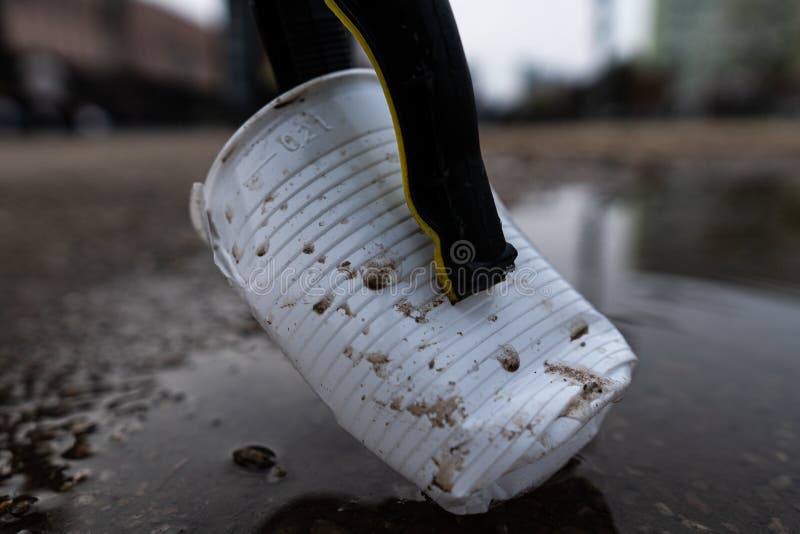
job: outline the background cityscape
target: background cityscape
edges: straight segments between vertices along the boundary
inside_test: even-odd
[[[566,42],[551,39],[552,44],[514,30],[525,24],[524,19],[509,28],[513,42],[505,53],[502,41],[490,41],[483,35],[502,33],[476,27],[487,8],[464,0],[452,2],[471,63],[482,117],[487,120],[509,121],[555,119],[769,114],[800,115],[800,5],[778,0],[653,0],[639,3],[634,17],[624,15],[630,10],[622,0],[593,0],[568,4],[582,8],[559,17],[575,17],[575,33],[583,39],[583,56]],[[206,21],[188,16],[192,10],[173,8],[180,3],[159,0],[0,0],[0,128],[11,133],[45,128],[97,133],[128,125],[236,123],[262,105],[275,93],[268,62],[263,54],[246,0],[229,0],[215,4],[218,15]],[[548,16],[547,3],[504,1],[490,20],[509,23],[518,17]],[[558,31],[567,34],[573,29],[567,24]]]

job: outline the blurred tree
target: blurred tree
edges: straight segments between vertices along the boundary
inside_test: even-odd
[[[736,38],[732,43],[731,55],[733,62],[747,69],[755,70],[767,81],[773,80],[779,82],[795,74],[800,66],[800,4],[783,0],[731,0],[726,14],[729,27],[735,31]]]
[[[800,88],[800,3],[782,0],[659,0],[656,18],[656,59],[659,64],[673,73],[675,81],[673,99],[677,112],[715,111],[724,113],[786,111],[786,103],[794,100],[793,94]]]

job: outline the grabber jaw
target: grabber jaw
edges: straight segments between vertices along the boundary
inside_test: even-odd
[[[438,253],[442,259],[434,260],[437,271],[437,282],[443,293],[447,295],[450,302],[454,304],[472,295],[489,290],[497,284],[506,281],[507,275],[514,270],[517,251],[512,244],[504,242],[503,252],[489,261],[480,261],[475,258],[475,248],[471,241],[460,239],[456,241],[448,240],[441,241],[441,249]]]
[[[516,252],[504,235],[481,155],[475,104],[470,74],[453,15],[447,0],[324,0],[330,8],[361,44],[377,72],[392,116],[398,142],[406,201],[416,221],[435,243],[435,259],[439,284],[451,302],[455,303],[487,289],[504,280],[507,273],[513,268]]]

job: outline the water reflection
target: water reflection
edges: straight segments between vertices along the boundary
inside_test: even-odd
[[[443,511],[433,503],[406,501],[394,499],[371,505],[358,502],[342,497],[306,497],[293,502],[275,514],[256,531],[264,534],[279,532],[285,534],[316,532],[334,533],[401,532],[428,533],[488,533],[534,532],[543,533],[562,531],[569,524],[570,532],[617,533],[608,503],[600,491],[588,479],[562,474],[536,491],[496,506],[487,513],[473,516],[454,516]]]
[[[697,172],[674,170],[638,182],[632,187],[620,189],[612,184],[569,184],[549,190],[531,192],[514,201],[510,209],[519,226],[562,273],[592,301],[602,307],[604,291],[636,272],[662,273],[756,285],[770,285],[800,289],[800,180],[790,180],[786,175],[740,174],[717,176],[712,181]]]
[[[698,277],[729,280],[800,284],[800,184],[789,182],[781,176],[756,174],[733,177],[725,186],[700,180],[693,174],[677,172],[667,178],[636,192],[631,201],[637,208],[638,232],[635,244],[638,269]]]

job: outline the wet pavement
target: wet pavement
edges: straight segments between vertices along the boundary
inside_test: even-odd
[[[490,173],[521,227],[564,274],[620,327],[642,360],[626,397],[609,415],[599,437],[545,486],[480,516],[456,517],[442,511],[345,433],[257,325],[221,277],[190,227],[187,211],[189,185],[203,176],[226,132],[135,134],[102,141],[47,139],[25,142],[0,140],[0,299],[0,532],[592,532],[800,532],[800,319],[800,123],[762,123],[590,125],[487,130],[484,136]]]

